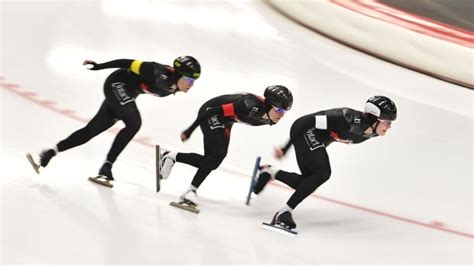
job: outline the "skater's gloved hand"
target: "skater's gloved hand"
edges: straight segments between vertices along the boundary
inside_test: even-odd
[[[185,132],[187,131],[183,132],[180,136],[182,142],[187,141],[185,140],[189,139],[189,134],[188,134]]]
[[[83,65],[92,65],[92,67],[87,68],[90,70],[97,70],[101,69],[99,68],[97,63],[91,60],[85,60],[83,63]]]
[[[274,148],[274,156],[276,159],[280,159],[285,155],[282,149],[280,148]]]

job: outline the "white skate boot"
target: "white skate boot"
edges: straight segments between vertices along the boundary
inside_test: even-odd
[[[163,153],[160,164],[161,166],[161,176],[165,181],[169,176],[171,171],[176,161],[176,152],[167,152]]]
[[[180,198],[179,202],[171,202],[170,205],[176,207],[193,212],[198,214],[201,211],[198,209],[197,196],[197,191],[196,193],[197,188],[191,186],[185,193],[180,196]]]

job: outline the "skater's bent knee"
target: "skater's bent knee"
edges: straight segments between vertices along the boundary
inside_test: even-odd
[[[141,127],[141,121],[135,121],[131,123],[126,123],[126,129],[131,133],[136,134],[139,130]]]

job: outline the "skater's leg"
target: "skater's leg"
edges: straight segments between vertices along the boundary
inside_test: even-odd
[[[51,159],[59,152],[64,151],[77,146],[81,145],[85,143],[102,132],[109,128],[114,124],[116,120],[106,103],[106,101],[104,101],[96,115],[89,122],[86,126],[78,130],[73,133],[67,138],[59,142],[55,147],[48,149],[44,150],[40,155],[40,163],[39,163],[42,167],[46,167]]]
[[[203,131],[204,139],[204,149],[205,151],[204,158],[202,159],[198,169],[191,183],[194,187],[198,188],[208,175],[212,171],[218,167],[226,157],[229,143],[229,133],[230,129],[224,128],[219,128],[211,129],[202,127]]]
[[[284,183],[294,189],[297,189],[301,182],[306,178],[312,174],[311,169],[305,166],[305,160],[304,156],[297,155],[297,162],[299,167],[302,174],[299,174],[277,169],[273,166],[262,166],[262,170],[261,168],[258,179],[256,183],[253,192],[258,195],[264,188],[270,180],[275,179]]]
[[[114,180],[111,169],[113,164],[119,155],[124,149],[140,129],[141,125],[141,117],[135,102],[135,97],[129,94],[126,88],[127,86],[128,72],[124,71],[116,71],[108,77],[104,85],[104,92],[108,106],[116,119],[124,122],[125,126],[116,136],[108,153],[105,161],[99,171],[99,175],[105,176],[109,180]]]
[[[319,174],[314,174],[302,180],[298,186],[297,186],[295,191],[284,206],[276,213],[272,222],[278,224],[282,224],[291,228],[296,228],[296,223],[294,222],[292,214],[294,209],[307,197],[312,193],[321,185],[328,180],[330,176],[330,172],[329,161],[327,161],[327,168],[323,169],[315,169],[315,172],[319,172]]]
[[[283,171],[279,171],[276,175],[276,179],[280,180],[295,189],[295,191],[287,202],[274,216],[271,224],[278,224],[291,229],[296,228],[296,224],[293,219],[292,213],[296,206],[317,189],[321,185],[328,180],[331,174],[331,171],[329,159],[326,149],[323,145],[316,147],[309,147],[303,136],[294,136],[292,133],[292,139],[294,144],[298,165],[302,173],[301,175],[296,174]]]
[[[186,153],[166,152],[162,158],[161,165],[161,173],[164,180],[168,178],[173,167],[175,162],[183,163],[199,168],[202,162],[205,157],[202,155],[195,153]],[[207,122],[203,122],[200,126],[202,131],[210,132],[211,130],[210,126]],[[208,149],[206,143],[204,146],[205,154]],[[206,141],[206,137],[204,137],[204,144]]]
[[[175,162],[179,162],[187,164],[193,166],[197,168],[199,167],[204,156],[194,153],[182,153],[170,152],[166,152],[163,156],[160,163],[161,163],[161,174],[163,179],[167,179],[168,178],[173,167],[175,163]]]
[[[90,120],[86,126],[80,129],[73,133],[67,138],[61,141],[57,145],[58,151],[61,152],[69,149],[83,144],[87,142],[94,137],[111,127],[117,121],[115,115],[111,111],[105,100],[101,106],[97,114]]]
[[[294,192],[286,204],[292,209],[296,208],[296,206],[312,193],[320,186],[324,183],[330,178],[331,174],[331,169],[328,155],[326,149],[323,147],[306,154],[304,157],[306,161],[305,166],[310,170],[312,174],[303,179],[296,188],[295,192]]]
[[[227,147],[224,148],[226,149],[222,148],[217,150],[208,155],[205,156],[200,165],[191,183],[191,184],[197,188],[198,188],[205,179],[210,173],[212,171],[218,167],[222,162],[226,156],[227,152]]]
[[[306,165],[306,159],[304,155],[303,156],[298,154],[296,156],[298,165],[301,172],[301,174],[300,174],[289,172],[282,170],[278,171],[275,176],[275,179],[280,181],[286,184],[292,188],[295,189],[298,187],[303,180],[312,174],[311,170]]]
[[[289,172],[282,170],[281,170],[276,173],[275,178],[275,179],[284,183],[294,189],[296,189],[303,180],[307,177],[308,174],[305,170],[304,173],[300,174]],[[302,169],[301,165],[299,169]]]
[[[125,123],[125,127],[121,130],[119,132],[115,138],[113,143],[107,155],[107,159],[101,167],[99,171],[99,175],[106,176],[108,180],[114,180],[111,169],[114,163],[119,155],[133,138],[139,130],[141,126],[141,118],[138,110],[134,101],[132,101],[123,106],[115,109],[116,116]]]
[[[176,161],[179,162],[187,164],[193,166],[197,168],[199,167],[201,163],[204,158],[204,156],[196,153],[177,153],[176,156]]]
[[[288,206],[293,209],[301,202],[307,197],[313,193],[317,188],[327,181],[330,177],[330,171],[325,173],[321,173],[312,175],[302,181],[290,198],[287,202]]]
[[[199,168],[203,159],[206,157],[202,155],[195,153],[177,153],[176,157],[176,161],[179,162],[183,163]],[[205,154],[210,154],[212,153],[214,149],[213,145],[214,145],[212,141],[206,140],[206,138],[204,135],[204,148]],[[208,134],[214,134],[214,132],[211,133],[212,129],[209,129],[209,125],[207,123],[203,123],[200,128],[204,131],[209,132]],[[230,128],[225,128],[224,132],[228,140],[230,137]]]
[[[128,103],[120,108],[120,112],[116,115],[125,123],[125,127],[119,132],[115,138],[113,143],[107,156],[107,161],[113,163],[114,163],[118,156],[124,149],[127,145],[133,138],[139,130],[141,126],[141,116],[134,101]]]

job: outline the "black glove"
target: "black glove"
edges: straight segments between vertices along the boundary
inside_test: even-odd
[[[100,65],[95,62],[91,60],[85,60],[83,63],[83,65],[92,65],[92,67],[87,68],[90,70],[98,70],[103,69],[98,66]]]

